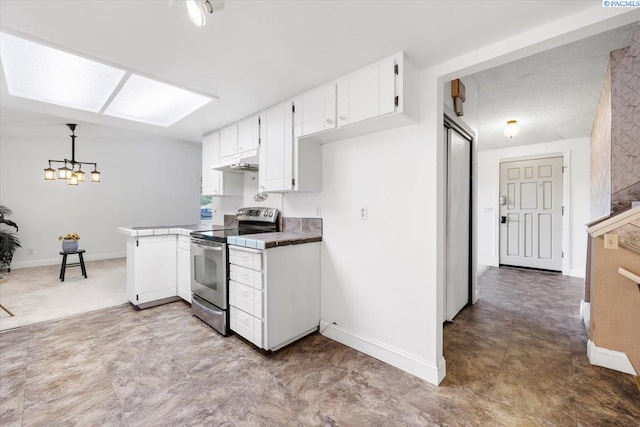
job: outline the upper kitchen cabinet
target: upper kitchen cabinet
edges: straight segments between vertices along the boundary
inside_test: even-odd
[[[410,124],[415,123],[418,117],[419,110],[418,101],[418,73],[414,66],[405,58],[404,52],[397,54],[343,77],[336,82],[336,110],[337,114],[336,129],[312,134],[303,132],[299,135],[306,141],[327,142],[352,137]]]
[[[331,84],[318,88],[295,98],[294,103],[295,108],[294,119],[294,136],[299,137],[309,135],[336,127],[336,83]]]
[[[230,173],[213,170],[211,167],[220,163],[221,141],[221,133],[217,131],[207,135],[203,138],[202,149],[202,194],[214,196],[241,196],[243,189],[243,175],[236,173]]]
[[[220,129],[220,158],[222,158],[236,155],[238,152],[238,122],[224,128]]]
[[[290,100],[269,109],[261,113],[260,129],[261,139],[259,155],[259,191],[264,192],[292,191],[293,185],[293,104]]]
[[[237,153],[243,153],[252,150],[258,149],[260,144],[260,120],[259,115],[254,115],[238,122],[238,142],[237,144],[238,148]]]

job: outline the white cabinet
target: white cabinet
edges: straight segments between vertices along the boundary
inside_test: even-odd
[[[276,350],[318,329],[320,317],[320,242],[271,248],[263,251],[229,245],[230,277],[230,326],[232,330],[259,347],[268,350]]]
[[[337,86],[338,95],[337,100],[338,126],[342,126],[386,114],[394,112],[396,107],[396,79],[395,68],[396,62],[395,58],[390,58],[356,72],[338,81]]]
[[[295,107],[294,122],[294,136],[298,137],[313,134],[321,131],[336,128],[336,84],[333,83],[328,85],[318,88],[300,96],[294,100]]]
[[[259,127],[260,121],[259,115],[254,115],[254,116],[241,120],[238,124],[238,146],[237,153],[243,153],[252,150],[258,149],[260,144],[260,131]]]
[[[203,138],[202,151],[202,194],[214,196],[241,196],[243,189],[243,174],[223,172],[211,169],[212,166],[220,163],[221,137],[221,132],[217,131],[207,135]]]
[[[127,295],[130,302],[137,306],[145,306],[145,304],[171,297],[175,297],[177,290],[177,259],[176,255],[177,243],[176,235],[155,235],[157,236],[133,237],[127,240]]]
[[[190,273],[190,237],[183,235],[177,235],[177,290],[178,296],[191,304]]]
[[[239,124],[235,123],[231,125],[224,128],[220,129],[220,158],[223,158],[236,155],[238,152],[238,125]]]
[[[293,186],[293,105],[291,101],[287,101],[261,113],[261,128],[260,132],[261,138],[259,161],[259,191],[287,191],[292,190]]]

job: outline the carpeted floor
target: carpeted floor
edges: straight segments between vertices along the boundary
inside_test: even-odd
[[[14,316],[0,309],[0,331],[27,325],[58,319],[126,303],[126,262],[124,258],[85,262],[88,278],[84,278],[79,267],[67,269],[64,283],[59,280],[60,265],[19,269],[15,269],[4,276],[9,280],[0,284],[0,304]]]

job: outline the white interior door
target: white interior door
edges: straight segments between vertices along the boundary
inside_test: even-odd
[[[563,158],[557,157],[500,163],[500,265],[518,266],[558,271],[562,271],[562,242]]]
[[[451,321],[470,301],[469,262],[470,236],[470,168],[471,142],[455,131],[445,127],[445,134],[447,138],[447,151],[448,155],[447,176],[447,255],[445,302],[446,320]]]

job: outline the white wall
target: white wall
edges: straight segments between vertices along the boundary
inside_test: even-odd
[[[585,230],[585,225],[589,220],[589,197],[590,139],[586,137],[502,149],[483,151],[479,151],[478,192],[478,264],[497,266],[499,262],[499,164],[501,160],[531,155],[542,155],[563,152],[570,152],[570,168],[564,172],[570,174],[570,194],[569,219],[570,223],[569,236],[570,248],[564,248],[565,254],[570,251],[570,275],[583,278],[585,274],[587,236]]]
[[[201,146],[139,134],[129,139],[121,136],[114,138],[88,136],[89,123],[77,128],[76,160],[98,162],[102,183],[84,182],[73,188],[62,181],[43,181],[43,169],[47,167],[47,160],[71,157],[71,143],[66,131],[55,128],[55,135],[45,135],[37,137],[3,136],[0,141],[0,203],[13,210],[12,219],[20,226],[19,237],[23,245],[14,255],[12,267],[16,268],[60,263],[58,236],[68,233],[80,233],[80,247],[87,250],[87,260],[125,256],[125,237],[116,232],[116,227],[130,225],[186,224],[199,223],[199,189],[201,162]],[[28,255],[28,249],[33,249],[33,255]]]

